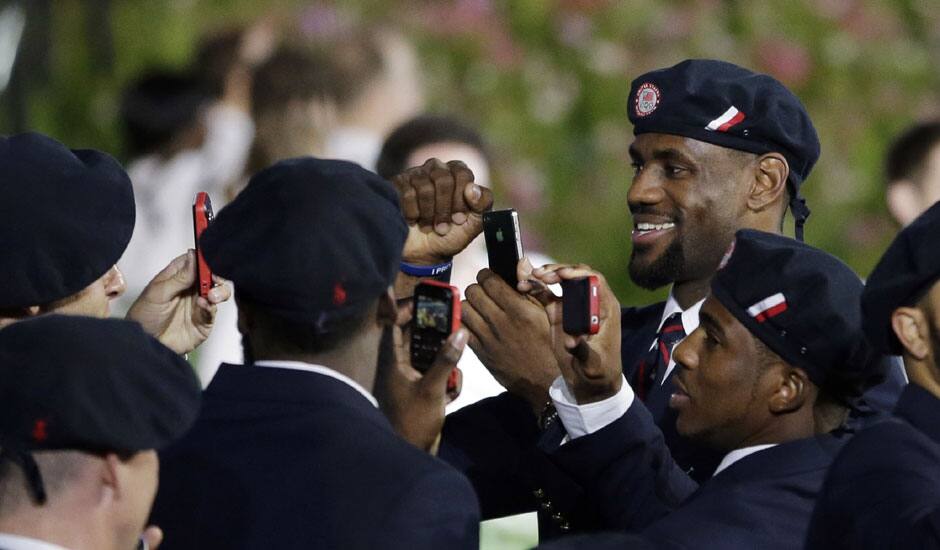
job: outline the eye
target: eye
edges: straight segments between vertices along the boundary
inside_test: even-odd
[[[643,164],[639,162],[635,161],[634,161],[629,165],[633,168],[634,172],[634,176],[635,175],[639,174],[642,170],[643,168]]]
[[[666,164],[663,169],[667,177],[674,178],[681,177],[687,170],[681,166],[670,164]]]
[[[719,344],[718,340],[713,337],[711,333],[706,330],[704,333],[705,335],[703,340],[706,346],[710,348],[717,346]]]

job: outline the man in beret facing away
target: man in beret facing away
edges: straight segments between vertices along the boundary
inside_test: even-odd
[[[830,549],[940,548],[940,246],[940,203],[936,203],[904,229],[889,247],[868,280],[862,298],[865,331],[871,342],[885,353],[901,353],[910,382],[902,394],[892,417],[861,432],[843,449],[831,468],[813,518],[807,548]]]
[[[635,283],[649,290],[671,285],[668,300],[645,307],[624,307],[621,312],[621,365],[627,380],[650,412],[676,462],[698,482],[708,480],[723,456],[676,431],[676,411],[668,407],[678,369],[672,354],[674,346],[698,327],[700,310],[716,270],[736,231],[743,228],[780,233],[788,207],[795,219],[799,238],[808,212],[799,191],[819,157],[820,144],[808,114],[796,96],[773,78],[719,60],[689,60],[635,78],[627,105],[636,138],[629,148],[635,171],[626,199],[634,221],[629,274]],[[582,488],[537,450],[556,447],[565,435],[547,391],[559,372],[551,346],[550,324],[544,308],[531,294],[532,266],[523,261],[519,269],[519,289],[513,289],[488,269],[480,272],[477,285],[467,288],[463,322],[471,333],[469,346],[509,392],[449,415],[444,427],[440,456],[468,475],[477,490],[484,518],[538,510],[541,537],[595,528]],[[419,226],[432,227],[448,219],[451,205],[434,197],[447,194],[454,184],[433,162],[398,177],[404,212]],[[858,407],[857,421],[877,409],[890,410],[904,381],[899,365],[889,372],[889,379],[866,394],[867,407]],[[437,254],[420,254],[422,247],[406,247],[404,263],[444,263],[460,248],[455,241],[452,249],[439,245]],[[594,418],[588,425],[610,420]],[[450,241],[452,233],[438,232]]]
[[[192,424],[199,410],[200,384],[186,361],[144,332],[138,324],[125,321],[74,316],[50,315],[13,324],[0,331],[0,548],[6,550],[127,550],[137,547],[156,548],[163,536],[158,526],[144,529],[157,487],[158,461],[156,451],[183,434]]]
[[[18,320],[48,313],[72,314],[106,317],[110,314],[109,302],[123,294],[126,288],[122,273],[116,265],[131,238],[135,221],[135,205],[132,185],[125,171],[115,159],[97,150],[71,150],[54,140],[35,132],[0,138],[0,248],[5,252],[0,267],[0,328]],[[128,311],[127,318],[139,322],[147,331],[179,354],[190,352],[207,338],[213,325],[217,304],[230,298],[230,289],[221,284],[212,289],[207,300],[196,293],[195,252],[189,251],[174,260],[152,280]]]
[[[831,255],[787,237],[751,230],[739,230],[726,262],[711,281],[711,293],[702,306],[699,327],[675,349],[676,387],[669,404],[678,413],[676,427],[680,434],[725,454],[714,475],[699,487],[675,463],[649,413],[620,370],[619,306],[605,282],[602,286],[602,328],[597,335],[576,338],[562,333],[560,301],[549,305],[557,344],[555,351],[562,373],[549,392],[570,439],[548,457],[583,487],[591,509],[604,527],[638,532],[661,548],[784,549],[800,548],[805,538],[813,506],[827,469],[847,438],[842,428],[853,400],[876,378],[884,365],[863,337],[860,309],[861,281],[847,266]],[[534,273],[545,284],[595,274],[588,267],[557,265]],[[589,408],[614,420],[596,424],[583,412]],[[563,537],[557,547],[568,547]]]
[[[480,512],[470,483],[454,469],[397,436],[372,395],[377,375],[398,380],[396,395],[423,394],[434,404],[438,426],[427,431],[439,434],[446,399],[447,380],[466,342],[466,331],[460,330],[448,339],[433,366],[422,377],[396,352],[402,343],[393,288],[407,232],[394,188],[388,182],[352,163],[307,157],[282,161],[256,174],[234,201],[221,211],[202,239],[205,258],[214,271],[234,282],[247,365],[222,365],[204,394],[203,410],[192,432],[162,455],[161,486],[152,517],[167,532],[166,548],[300,549],[309,548],[477,548]]]

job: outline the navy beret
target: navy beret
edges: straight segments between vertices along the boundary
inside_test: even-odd
[[[351,162],[305,157],[281,161],[255,175],[234,201],[220,211],[201,239],[204,257],[214,272],[232,281],[237,295],[263,307],[277,316],[326,330],[330,321],[361,313],[384,293],[397,275],[407,230],[395,190],[389,182]]]
[[[46,304],[79,292],[106,273],[121,257],[132,235],[135,221],[135,206],[132,186],[127,174],[116,160],[107,154],[93,150],[71,150],[55,140],[35,133],[0,138],[0,242],[0,250],[5,251],[0,267],[0,308],[12,308]]]
[[[162,448],[185,433],[196,419],[201,395],[199,382],[188,362],[144,332],[138,324],[130,321],[73,316],[49,315],[16,322],[0,331],[0,457],[19,463],[25,469],[40,502],[44,500],[41,480],[29,465],[35,466],[29,453],[40,450],[79,450],[93,453],[106,452],[123,453]]]
[[[634,134],[657,133],[678,135],[724,147],[757,154],[778,152],[786,158],[790,169],[791,207],[800,229],[809,212],[799,194],[799,188],[808,176],[820,155],[819,139],[808,113],[798,98],[779,82],[770,76],[756,73],[730,63],[714,60],[686,60],[672,67],[649,72],[632,81],[628,110],[629,117],[634,126]]]
[[[940,201],[931,207],[897,235],[868,278],[862,298],[863,321],[866,334],[873,344],[884,353],[899,354],[903,350],[891,326],[891,314],[899,307],[914,306],[940,278]]]
[[[876,382],[883,374],[883,367],[879,357],[871,351],[862,331],[860,302],[863,286],[861,280],[848,266],[832,255],[788,237],[747,229],[738,231],[732,247],[712,281],[712,295],[755,336],[789,364],[804,369],[816,386],[823,386],[830,378],[856,382],[852,386],[862,389]]]

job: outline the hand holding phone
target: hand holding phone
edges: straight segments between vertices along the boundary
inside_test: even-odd
[[[599,281],[597,276],[592,275],[581,278],[561,281],[562,293],[562,317],[563,331],[567,334],[575,336],[597,334],[600,327]]]
[[[518,214],[514,209],[500,210],[483,213],[483,229],[487,250],[489,268],[507,282],[515,290],[518,284],[517,271],[517,265],[523,256],[523,252]]]
[[[200,244],[200,238],[203,232],[211,222],[213,218],[213,212],[210,199],[208,193],[204,192],[198,192],[195,197],[193,207],[194,242],[196,254],[197,276],[197,287],[199,295],[206,299],[213,285],[211,270],[204,260]]]
[[[424,373],[430,368],[447,338],[460,327],[460,306],[459,291],[456,287],[436,281],[426,280],[418,284],[413,297],[414,309],[411,331],[410,353],[412,366],[420,372]]]

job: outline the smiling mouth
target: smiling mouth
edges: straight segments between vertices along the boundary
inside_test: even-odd
[[[677,225],[673,222],[668,222],[664,223],[636,223],[632,232],[633,239],[640,242],[653,239],[669,231],[673,230]]]

